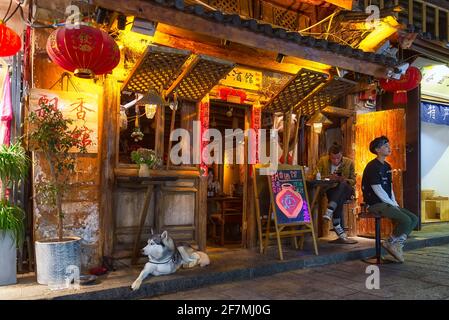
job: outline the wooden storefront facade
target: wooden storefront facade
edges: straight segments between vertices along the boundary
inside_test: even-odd
[[[178,241],[187,241],[207,251],[208,241],[208,182],[201,165],[174,165],[168,162],[171,129],[181,128],[194,135],[194,121],[223,123],[223,127],[246,129],[254,128],[255,111],[262,106],[259,122],[277,113],[285,117],[298,116],[295,126],[285,123],[296,140],[296,163],[313,169],[320,156],[326,153],[327,148],[335,139],[343,145],[345,155],[358,161],[358,153],[368,141],[357,140],[365,134],[367,138],[385,132],[371,124],[360,125],[356,100],[360,93],[369,89],[369,83],[374,79],[387,77],[398,63],[395,59],[373,52],[367,52],[329,41],[301,35],[297,31],[311,26],[329,15],[327,7],[313,10],[314,18],[298,13],[300,8],[285,8],[273,1],[207,1],[208,5],[220,10],[212,10],[189,1],[144,1],[140,0],[118,1],[95,0],[94,5],[108,10],[113,13],[157,22],[157,29],[149,44],[134,60],[134,66],[126,66],[125,53],[117,70],[94,81],[71,78],[72,82],[52,90],[94,92],[101,98],[98,104],[98,152],[78,156],[77,173],[71,181],[73,190],[65,200],[67,232],[83,238],[83,267],[99,266],[102,258],[129,259],[132,254],[138,229],[142,227],[141,243],[145,242],[152,228],[156,233],[166,230]],[[155,137],[150,146],[164,159],[163,169],[150,172],[153,177],[171,177],[173,181],[164,181],[155,185],[150,197],[148,186],[134,183],[133,177],[137,177],[139,169],[126,158],[123,140],[124,129],[121,124],[121,107],[133,99],[134,94],[156,89],[147,79],[158,79],[166,70],[171,70],[163,91],[171,93],[176,92],[179,105],[174,113],[168,105],[158,107],[155,115],[145,135]],[[241,247],[254,249],[258,244],[251,166],[246,158],[243,165],[230,169],[242,174],[235,180],[243,183],[242,200]],[[48,60],[45,47],[50,31],[35,29],[33,35],[32,88],[49,89],[60,80],[65,71]],[[246,93],[246,100],[240,103],[222,98],[220,89],[229,88],[220,81],[235,68],[242,68],[262,73],[264,80],[275,84],[274,88],[261,87],[259,91],[234,88]],[[382,119],[399,119],[392,125],[399,140],[397,148],[401,154],[397,170],[405,170],[405,138],[414,133],[405,129],[405,110],[393,110]],[[36,205],[34,209],[34,239],[51,235],[51,214]],[[315,133],[307,122],[316,112],[322,112],[333,120],[332,130]],[[39,164],[39,155],[35,155],[34,180],[45,176],[46,168]],[[402,173],[396,177],[398,198],[402,200],[403,178]],[[140,115],[135,113],[127,121],[130,127]],[[159,69],[144,68],[156,64],[157,59],[162,59]],[[221,109],[232,112],[231,121]],[[184,65],[182,71],[175,74],[176,66]],[[202,118],[207,103],[208,118]],[[352,79],[347,79],[341,71],[349,73]],[[264,95],[264,90],[272,90],[269,95]]]

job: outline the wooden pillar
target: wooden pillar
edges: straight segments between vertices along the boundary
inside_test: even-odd
[[[406,110],[406,170],[403,175],[403,191],[404,207],[419,216],[419,224],[418,228],[421,229],[421,167],[420,158],[421,154],[420,135],[421,131],[420,110],[420,88],[418,88],[408,93],[408,104]]]
[[[113,194],[114,178],[114,169],[116,162],[118,151],[118,119],[120,104],[120,87],[117,81],[114,77],[107,77],[104,83],[104,93],[103,104],[99,119],[100,137],[100,146],[99,148],[101,168],[100,179],[100,206],[101,232],[103,236],[100,245],[104,256],[111,256],[113,251],[115,223],[113,207],[113,203],[114,199]]]
[[[197,209],[198,211],[197,222],[198,220],[197,227],[198,233],[196,237],[199,248],[202,252],[206,250],[207,230],[207,176],[199,176],[198,198],[198,205]]]
[[[163,106],[158,106],[155,116],[156,124],[155,134],[156,138],[155,143],[155,150],[156,154],[164,160],[164,136],[165,114],[165,107]]]

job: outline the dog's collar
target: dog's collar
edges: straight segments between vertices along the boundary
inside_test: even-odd
[[[163,262],[158,262],[151,260],[150,256],[149,258],[149,262],[155,264],[165,264],[171,261],[173,261],[174,263],[175,258],[175,254],[173,253],[169,258],[169,259]]]

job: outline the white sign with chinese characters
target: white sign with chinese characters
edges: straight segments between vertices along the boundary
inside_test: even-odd
[[[427,95],[443,99],[449,100],[449,67],[439,62],[426,59],[422,58],[418,58],[412,65],[420,69],[423,76],[421,83],[421,94]]]
[[[73,119],[73,123],[69,129],[80,129],[84,132],[82,136],[83,142],[87,147],[87,153],[98,153],[98,112],[99,96],[96,94],[80,92],[75,92],[57,91],[41,89],[32,89],[30,95],[30,111],[37,112],[39,111],[39,105],[43,102],[54,104],[62,113],[65,119]]]
[[[227,86],[257,91],[262,89],[262,72],[243,68],[239,67],[235,67],[226,77],[226,78],[220,81],[220,84]]]

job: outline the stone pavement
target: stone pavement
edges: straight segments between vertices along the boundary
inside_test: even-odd
[[[255,299],[268,300],[302,300],[306,299],[345,300],[385,300],[412,299],[435,300],[449,300],[449,245],[429,247],[406,252],[405,256],[406,262],[402,264],[398,263],[384,265],[380,266],[380,289],[367,289],[365,283],[367,278],[370,274],[365,274],[368,264],[358,261],[353,261],[313,268],[291,271],[244,281],[234,282],[150,298],[156,300],[160,299],[179,300],[213,299],[224,300],[251,300]]]
[[[309,236],[302,251],[286,246],[284,253],[284,261],[278,260],[277,246],[273,244],[265,255],[259,254],[257,250],[233,249],[208,250],[211,261],[211,265],[205,268],[182,269],[175,273],[167,276],[151,277],[146,278],[138,291],[131,291],[130,286],[142,270],[143,264],[136,266],[129,266],[121,262],[116,264],[117,270],[99,278],[94,285],[82,286],[80,290],[68,290],[52,291],[46,286],[36,284],[36,277],[34,273],[25,274],[18,277],[18,284],[4,287],[0,287],[0,300],[7,299],[80,299],[84,300],[111,299],[139,299],[167,294],[237,281],[245,281],[249,280],[257,282],[259,277],[268,276],[272,279],[275,274],[286,272],[315,272],[317,267],[345,263],[343,262],[358,260],[372,256],[375,252],[373,239],[357,238],[360,243],[353,245],[343,245],[329,244],[327,239],[320,239],[319,250],[320,255],[316,256],[313,252]],[[449,223],[425,225],[421,231],[413,233],[413,237],[407,242],[406,250],[412,250],[449,244]],[[356,272],[363,274],[364,270]]]

